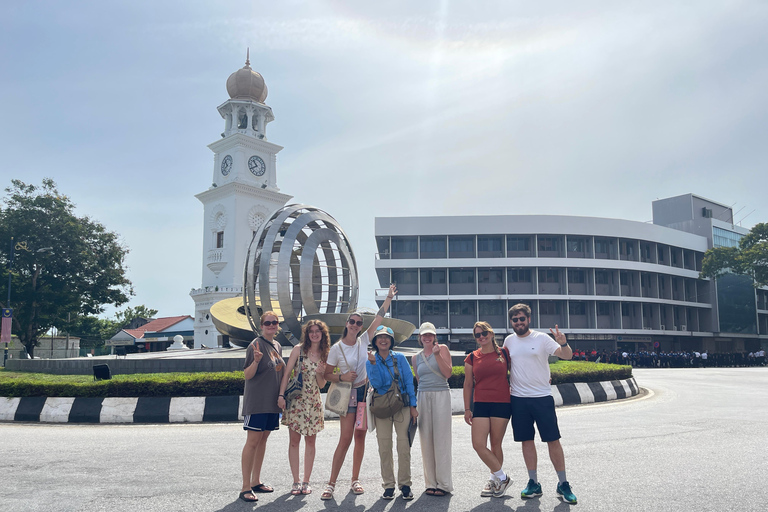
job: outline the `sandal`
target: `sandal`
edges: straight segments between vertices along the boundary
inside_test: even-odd
[[[309,484],[309,482],[302,482],[301,487],[301,494],[303,495],[307,495],[312,493],[312,490]]]
[[[438,488],[435,488],[433,494],[431,495],[436,496],[445,496],[449,493],[448,492]]]
[[[259,500],[258,499],[254,494],[252,490],[246,490],[239,493],[239,499],[244,501],[247,502],[256,502]],[[245,496],[250,495],[250,498],[249,498]]]
[[[263,483],[259,483],[258,485],[250,487],[254,493],[270,493],[274,491],[272,487],[267,485]]]
[[[359,480],[353,480],[351,483],[351,490],[354,494],[359,495],[364,494],[365,490],[364,489],[360,483]]]
[[[292,488],[290,494],[295,496],[296,495],[300,495],[302,492],[302,484],[298,482],[294,482],[292,486]]]
[[[321,495],[321,500],[329,500],[333,498],[333,494],[335,490],[335,482],[328,482],[322,494]]]
[[[427,488],[425,491],[426,494],[431,496],[435,494],[435,488]]]

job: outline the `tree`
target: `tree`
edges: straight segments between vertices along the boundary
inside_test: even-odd
[[[14,251],[11,304],[2,307],[13,307],[13,331],[32,355],[39,336],[56,324],[67,321],[67,315],[89,315],[102,313],[106,304],[122,305],[134,291],[125,274],[124,260],[129,250],[119,243],[117,234],[106,230],[104,226],[88,217],[77,217],[74,212],[75,206],[70,199],[59,192],[53,179],[44,179],[41,186],[29,185],[19,180],[12,180],[12,185],[5,190],[8,195],[3,199],[4,207],[0,212],[0,261],[3,265],[3,285],[7,284],[10,250]],[[11,237],[15,242],[11,248]]]
[[[705,253],[700,277],[716,278],[728,273],[746,275],[752,278],[756,287],[768,286],[768,223],[759,223],[752,228],[749,233],[741,238],[738,247],[717,247],[709,250]]]
[[[116,312],[115,317],[115,321],[119,328],[123,328],[134,320],[140,318],[149,319],[154,317],[159,312],[157,310],[149,308],[144,305],[140,305],[133,308],[128,306],[125,310]]]

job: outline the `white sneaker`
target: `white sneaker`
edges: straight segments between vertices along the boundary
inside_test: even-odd
[[[494,495],[494,493],[496,486],[496,481],[493,479],[489,479],[489,480],[485,485],[480,495],[482,497],[490,497]]]
[[[512,480],[508,475],[507,478],[503,481],[496,482],[494,488],[493,497],[503,497],[507,489],[512,483]]]

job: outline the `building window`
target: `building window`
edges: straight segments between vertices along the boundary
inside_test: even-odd
[[[560,311],[559,304],[555,302],[551,301],[540,301],[540,315],[557,315]]]
[[[606,302],[598,302],[597,305],[597,314],[600,316],[609,316],[610,314],[610,304]]]
[[[530,252],[530,237],[525,237],[507,236],[507,249],[508,253],[515,252]]]
[[[574,253],[584,253],[585,241],[582,239],[577,239],[569,238],[567,244],[568,248],[568,252]]]
[[[449,236],[449,258],[475,258],[475,236]]]
[[[663,247],[660,247],[659,245],[657,253],[658,255],[658,262],[661,263],[665,261],[664,255],[666,251],[665,249],[667,248]]]
[[[436,284],[445,284],[446,280],[446,271],[442,269],[421,269],[421,285]]]
[[[411,237],[392,237],[391,244],[392,258],[395,259],[417,258],[417,237],[413,236]]]
[[[508,270],[508,282],[515,283],[520,282],[524,282],[526,283],[531,282],[531,269],[518,269],[512,268]]]
[[[600,254],[609,254],[609,242],[604,239],[595,239],[594,243],[595,245],[595,253]]]
[[[477,241],[478,247],[478,257],[482,258],[491,257],[503,257],[503,240],[502,236],[483,236],[479,236]]]
[[[582,316],[586,315],[586,304],[583,302],[569,302],[569,314],[573,316]]]
[[[605,285],[612,284],[611,273],[608,271],[601,270],[597,270],[595,273],[595,283],[601,285]]]
[[[624,286],[628,286],[629,284],[629,276],[627,272],[620,272],[620,285]]]
[[[446,247],[446,236],[420,236],[420,259],[435,258],[446,258],[447,254]]]
[[[559,283],[560,271],[557,269],[539,269],[539,283]]]
[[[220,231],[216,233],[216,248],[223,248],[224,242],[224,231]]]
[[[581,284],[585,283],[585,272],[582,270],[578,270],[568,269],[568,282],[572,284]]]
[[[451,301],[449,309],[451,316],[458,315],[463,315],[468,316],[475,317],[476,303],[473,301]]]
[[[474,269],[463,269],[450,269],[450,284],[469,284],[474,283]]]
[[[538,239],[538,250],[541,252],[559,252],[560,246],[560,241],[559,237],[547,236],[540,236]]]

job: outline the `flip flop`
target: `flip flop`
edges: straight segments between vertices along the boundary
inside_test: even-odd
[[[274,489],[271,487],[262,483],[259,484],[255,486],[252,486],[252,491],[256,493],[269,493],[274,492]]]
[[[435,489],[433,488],[427,488],[425,491],[426,494],[431,496],[435,494]]]
[[[257,502],[258,498],[254,495],[252,490],[249,490],[245,491],[241,491],[239,495],[239,499],[244,501],[247,502]],[[246,495],[250,495],[251,497],[252,498],[247,498]]]
[[[448,492],[438,488],[436,489],[434,489],[434,491],[432,495],[437,496],[445,496],[449,493]]]

